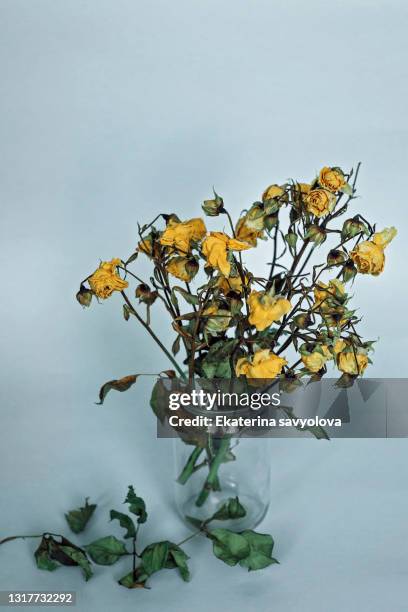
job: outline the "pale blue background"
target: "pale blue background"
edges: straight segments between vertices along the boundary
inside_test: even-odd
[[[143,541],[161,538],[181,539],[186,531],[171,507],[171,442],[155,439],[155,423],[147,405],[151,381],[145,380],[127,394],[111,396],[103,408],[93,405],[100,382],[136,371],[156,372],[169,366],[142,329],[123,321],[118,297],[84,312],[73,298],[79,282],[103,259],[130,254],[137,241],[136,223],[172,209],[182,217],[195,215],[214,184],[235,214],[258,197],[265,185],[292,177],[308,181],[323,164],[351,165],[362,160],[359,209],[381,226],[397,224],[400,235],[387,252],[387,270],[379,279],[361,278],[355,292],[366,337],[380,337],[371,376],[406,376],[406,324],[402,319],[406,304],[407,6],[402,0],[281,1],[0,0],[0,169],[2,274],[0,311],[2,357],[0,475],[0,537],[12,533],[64,529],[63,512],[89,495],[102,506],[88,539],[111,531],[105,520],[110,507],[118,505],[130,481],[147,500],[153,518]],[[35,570],[31,557],[33,542],[12,543],[0,550],[0,589],[77,589],[80,610],[172,610],[265,610],[322,612],[406,610],[407,550],[406,440],[313,442],[280,439],[273,446],[272,508],[260,529],[274,534],[280,566],[251,575],[211,559],[204,541],[189,545],[193,581],[184,586],[173,572],[154,578],[152,592],[128,592],[114,585],[124,568],[97,569],[95,578],[85,586],[76,570],[61,569],[53,575]],[[152,320],[168,345],[175,336],[159,313]]]

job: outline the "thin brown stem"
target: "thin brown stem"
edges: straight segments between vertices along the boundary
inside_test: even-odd
[[[141,324],[155,341],[164,353],[174,366],[182,378],[186,378],[184,373],[174,358],[158,337],[156,335],[151,328],[143,319],[138,313],[135,309],[124,291],[120,291],[125,301],[131,310],[132,313]]]

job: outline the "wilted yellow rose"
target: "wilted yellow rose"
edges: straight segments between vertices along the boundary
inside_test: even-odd
[[[321,349],[323,352],[324,356],[326,360],[330,360],[333,359],[333,356],[328,346],[324,345],[321,345]]]
[[[180,254],[185,254],[189,253],[191,241],[199,241],[205,236],[207,231],[204,222],[201,218],[194,218],[184,222],[179,222],[171,218],[160,239],[160,243],[164,246],[168,247],[172,247],[177,250]]]
[[[397,231],[395,227],[389,227],[391,228],[386,228],[380,232],[376,233],[372,236],[372,241],[378,246],[385,249],[388,245],[394,238],[397,234]]]
[[[301,359],[306,368],[312,373],[316,373],[321,370],[327,360],[327,359],[324,355],[317,351],[313,351],[313,352],[307,355],[301,355]]]
[[[208,263],[211,266],[218,269],[225,277],[228,277],[230,273],[231,265],[227,258],[228,251],[240,251],[248,249],[251,245],[245,242],[232,238],[221,232],[211,232],[204,241],[202,245],[202,252]]]
[[[210,334],[215,335],[226,330],[230,323],[232,316],[228,310],[220,308],[217,304],[212,304],[203,311],[203,314],[206,318],[206,322],[205,327],[206,331]]]
[[[323,167],[319,174],[319,184],[324,188],[332,192],[336,192],[343,188],[346,183],[343,173],[339,169],[335,168],[327,167]]]
[[[108,298],[114,291],[121,291],[128,287],[128,282],[124,280],[117,274],[116,270],[117,266],[121,263],[120,259],[116,258],[108,262],[101,262],[99,268],[87,279],[92,290],[97,297],[104,299]]]
[[[366,354],[362,353],[358,353],[355,355],[353,351],[351,352],[342,352],[338,355],[337,360],[337,365],[340,371],[352,375],[356,376],[363,373],[366,368],[368,364],[368,358]]]
[[[167,271],[171,274],[177,278],[186,282],[190,282],[194,277],[198,271],[199,265],[195,259],[181,256],[176,256],[169,260],[166,266]]]
[[[330,304],[328,303],[330,299],[337,297],[338,298],[345,295],[345,288],[343,284],[340,280],[336,279],[332,279],[328,285],[320,281],[318,283],[314,289],[314,298],[315,302],[314,309],[318,308],[323,311],[329,311],[331,308]]]
[[[230,277],[219,276],[217,283],[217,285],[221,292],[225,295],[232,291],[237,293],[241,293],[243,287],[242,280],[240,276],[235,277],[229,276]],[[245,279],[245,284],[248,284],[248,279]]]
[[[159,245],[155,241],[153,245],[151,236],[147,236],[141,240],[138,244],[138,250],[146,255],[150,258],[159,256]]]
[[[283,367],[287,365],[287,361],[273,353],[270,349],[263,349],[255,352],[252,358],[247,357],[243,357],[238,360],[236,364],[235,371],[237,376],[243,375],[250,379],[269,379],[277,377],[281,372]]]
[[[279,198],[283,196],[285,192],[285,189],[275,184],[273,184],[268,187],[265,190],[262,195],[262,201],[265,201],[270,199]]]
[[[250,324],[255,326],[257,331],[261,331],[270,326],[272,322],[279,320],[283,316],[288,313],[291,308],[291,302],[281,296],[272,296],[262,291],[252,291],[248,299],[248,303],[250,314],[248,320]]]
[[[379,275],[384,270],[385,259],[384,250],[397,234],[397,230],[394,226],[389,228],[385,228],[382,232],[375,233],[370,241],[363,241],[356,246],[350,254],[350,256],[356,265],[358,272],[365,274]]]
[[[299,183],[299,181],[296,185],[296,189],[303,195],[307,195],[310,191],[311,189],[311,185],[308,183]]]
[[[336,201],[334,194],[329,191],[325,189],[313,189],[307,194],[305,198],[306,208],[309,212],[319,217],[325,216],[332,211],[335,205]]]
[[[365,274],[378,275],[383,271],[385,262],[384,249],[372,241],[362,241],[351,251],[350,256],[356,265],[358,272]]]
[[[255,229],[247,224],[247,219],[244,215],[238,222],[236,226],[236,231],[235,231],[237,239],[246,242],[254,247],[257,245],[257,239],[263,236],[263,220],[261,217],[262,225],[262,229]]]
[[[336,327],[341,329],[348,322],[350,318],[350,314],[345,315],[345,310],[342,306],[331,309],[327,314],[324,310],[323,313],[324,323],[329,327]]]
[[[340,339],[337,339],[333,347],[333,352],[337,355],[345,349],[346,345],[345,341],[343,339],[339,338]]]

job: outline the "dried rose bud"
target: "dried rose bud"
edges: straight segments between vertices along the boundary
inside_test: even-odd
[[[343,282],[347,282],[353,279],[357,273],[357,269],[354,264],[352,260],[348,260],[343,269]]]
[[[224,205],[223,200],[214,190],[214,199],[209,200],[205,200],[202,205],[202,209],[207,216],[218,216],[219,214],[224,212]]]
[[[179,223],[180,223],[180,219],[179,218],[175,213],[170,213],[172,214],[163,214],[162,216],[166,223],[166,225],[170,225],[168,224],[172,222]]]
[[[274,227],[277,225],[279,217],[278,218],[278,213],[274,213],[272,214],[266,215],[264,218],[264,224],[265,228],[269,231]]]
[[[268,230],[270,231],[277,224],[278,220],[278,215],[279,214],[275,213],[274,214],[270,214],[265,216],[264,219],[264,227]]]
[[[91,303],[93,292],[89,289],[88,289],[83,285],[81,285],[79,290],[76,295],[76,299],[81,305],[85,307],[89,307]]]
[[[333,266],[340,265],[346,261],[347,257],[347,256],[343,251],[335,249],[332,249],[328,254],[327,259],[327,263],[329,266]]]
[[[228,294],[227,298],[228,297],[229,308],[233,316],[240,313],[242,309],[243,305],[243,301],[240,298],[240,294],[237,293],[233,291],[232,291]]]
[[[137,286],[135,293],[136,297],[139,298],[139,302],[145,303],[145,304],[149,305],[153,304],[156,299],[157,299],[158,295],[157,291],[151,291],[150,286],[144,283],[142,283]]]
[[[189,274],[191,279],[193,279],[197,273],[199,269],[199,265],[198,261],[194,258],[189,258],[187,262],[186,263],[185,268],[188,273]]]
[[[355,217],[348,219],[344,222],[341,234],[342,238],[345,239],[352,238],[362,232],[366,233],[367,231],[366,225],[356,216]]]
[[[296,246],[297,241],[298,237],[296,233],[292,232],[289,232],[289,233],[285,235],[285,240],[291,249],[294,249]]]
[[[321,245],[326,239],[326,234],[325,230],[316,225],[312,224],[313,225],[310,225],[308,229],[305,237],[316,244],[317,245]]]
[[[313,323],[312,319],[308,313],[301,313],[293,317],[293,321],[295,322],[296,326],[300,328],[301,329],[305,329],[309,327]]]

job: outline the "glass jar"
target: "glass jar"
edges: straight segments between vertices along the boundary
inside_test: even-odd
[[[212,522],[213,527],[223,527],[236,531],[254,528],[264,517],[268,508],[270,493],[270,471],[269,438],[258,437],[254,438],[215,437],[207,432],[205,445],[195,446],[184,442],[179,438],[173,439],[176,475],[175,496],[177,510],[184,521],[187,515],[203,521],[211,516],[230,498],[238,498],[247,513],[242,518]]]

